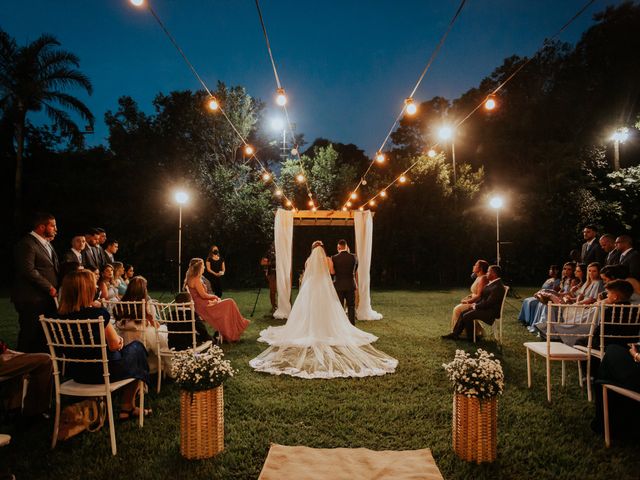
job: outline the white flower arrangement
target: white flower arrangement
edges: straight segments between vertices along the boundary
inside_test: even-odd
[[[456,350],[455,358],[451,363],[443,365],[449,379],[453,383],[455,392],[464,395],[468,397],[489,398],[502,394],[504,387],[504,374],[500,361],[496,359],[493,354],[479,348],[473,356],[462,350]]]
[[[171,370],[176,382],[182,389],[190,391],[199,391],[214,388],[220,385],[228,378],[233,376],[235,372],[228,360],[223,359],[224,354],[221,348],[216,345],[212,345],[209,349],[198,353],[190,351],[176,352],[173,357]]]

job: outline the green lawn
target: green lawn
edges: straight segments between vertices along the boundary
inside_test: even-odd
[[[373,306],[386,317],[380,322],[358,322],[358,326],[380,337],[375,346],[400,360],[397,374],[365,379],[305,380],[254,373],[247,363],[265,347],[255,341],[261,328],[281,323],[266,317],[269,301],[263,290],[253,322],[240,343],[223,348],[239,373],[225,385],[226,450],[215,459],[204,461],[185,461],[179,454],[179,390],[167,382],[159,396],[152,392],[147,398],[155,413],[140,431],[134,422],[117,425],[118,457],[110,456],[107,428],[95,434],[85,433],[49,451],[52,421],[20,432],[10,425],[0,426],[0,431],[14,434],[13,444],[0,450],[1,459],[21,479],[46,478],[50,479],[121,478],[142,479],[187,478],[198,479],[257,478],[271,443],[320,447],[361,447],[393,450],[430,448],[445,479],[625,479],[638,478],[640,470],[639,444],[617,444],[605,450],[603,439],[590,431],[589,425],[594,409],[577,385],[577,367],[569,367],[568,388],[560,389],[558,367],[555,371],[552,405],[546,402],[543,361],[536,362],[533,389],[527,389],[525,353],[521,343],[532,338],[516,321],[519,301],[510,299],[506,308],[504,352],[497,352],[492,341],[483,342],[484,348],[498,353],[505,368],[506,390],[499,402],[498,460],[491,465],[475,466],[457,459],[451,448],[452,393],[441,365],[451,359],[456,348],[470,349],[470,344],[441,341],[440,336],[448,331],[451,308],[463,294],[463,290],[421,292],[383,291],[373,293]],[[0,337],[14,342],[17,319],[5,297],[0,300]],[[256,291],[231,292],[246,316],[251,312]]]

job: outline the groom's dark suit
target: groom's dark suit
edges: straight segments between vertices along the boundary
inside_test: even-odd
[[[356,256],[344,250],[333,256],[332,258],[335,274],[334,286],[338,295],[341,305],[346,301],[348,309],[348,315],[350,323],[355,325],[355,290],[356,286],[354,277],[357,266],[357,261]]]
[[[500,316],[500,311],[504,295],[505,289],[501,279],[497,279],[485,286],[482,292],[480,300],[475,304],[475,308],[466,312],[460,317],[453,330],[453,335],[458,336],[462,333],[463,329],[466,330],[467,338],[472,338],[473,334],[473,326],[474,320],[479,320],[490,325]]]

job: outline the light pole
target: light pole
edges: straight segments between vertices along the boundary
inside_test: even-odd
[[[456,164],[455,152],[454,129],[450,126],[444,126],[439,129],[438,134],[439,139],[443,141],[450,141],[451,145],[452,155],[453,181],[454,185],[457,181]]]
[[[619,144],[624,142],[628,139],[629,135],[629,131],[627,127],[621,127],[616,129],[610,139],[614,141],[614,170],[620,170],[620,163]]]
[[[503,198],[499,196],[495,196],[490,199],[490,206],[496,210],[496,263],[499,267],[501,260],[500,253],[500,237],[499,216],[500,210],[504,204]]]
[[[178,239],[178,292],[182,291],[181,290],[181,283],[182,279],[181,275],[182,257],[182,206],[188,202],[189,198],[188,194],[183,191],[177,191],[174,196],[175,200],[179,207],[179,216]]]

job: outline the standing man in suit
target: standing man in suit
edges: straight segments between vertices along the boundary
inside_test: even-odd
[[[95,229],[98,233],[97,243],[97,247],[99,262],[99,267],[101,271],[106,264],[110,263],[107,255],[105,251],[107,236],[106,232],[102,227],[97,227]]]
[[[83,251],[86,246],[86,241],[84,235],[75,235],[71,241],[71,248],[63,254],[63,263],[77,263],[81,266],[84,266],[83,261]]]
[[[442,339],[458,340],[463,330],[466,330],[467,340],[473,339],[473,325],[475,320],[480,320],[485,323],[492,325],[499,316],[504,295],[505,289],[501,279],[501,269],[498,265],[493,265],[488,268],[487,277],[489,282],[482,291],[480,300],[471,307],[473,308],[461,315],[453,329],[452,333],[442,336]]]
[[[21,239],[16,245],[14,255],[16,271],[16,276],[11,296],[12,301],[18,313],[19,329],[17,350],[30,353],[48,352],[42,327],[39,322],[39,315],[55,316],[56,312],[56,306],[55,299],[57,294],[59,267],[58,258],[50,242],[54,239],[57,233],[57,228],[55,219],[51,214],[39,213],[34,218],[32,231]]]
[[[98,246],[98,237],[99,233],[97,229],[91,228],[85,233],[86,247],[82,253],[84,267],[95,272],[100,272],[102,263],[100,249]]]
[[[601,265],[603,265],[606,257],[604,252],[600,246],[597,239],[597,228],[592,225],[586,225],[583,230],[583,237],[585,241],[582,246],[581,255],[581,262],[589,265],[590,263],[597,262]]]
[[[346,300],[348,311],[348,317],[351,324],[355,326],[355,298],[356,280],[355,276],[358,263],[355,255],[349,253],[347,243],[344,239],[338,241],[337,247],[338,253],[332,257],[334,271],[330,273],[335,274],[334,285],[342,306]]]
[[[107,263],[112,264],[115,262],[115,254],[117,253],[119,246],[119,241],[112,239],[105,241],[104,252],[106,256]]]
[[[631,237],[625,234],[618,237],[615,242],[617,248],[620,252],[619,263],[628,267],[630,276],[640,281],[640,253],[633,248],[633,242]]]
[[[606,255],[604,266],[614,265],[619,263],[620,251],[616,248],[615,241],[615,237],[612,235],[607,233],[602,235],[599,239],[599,243]]]

